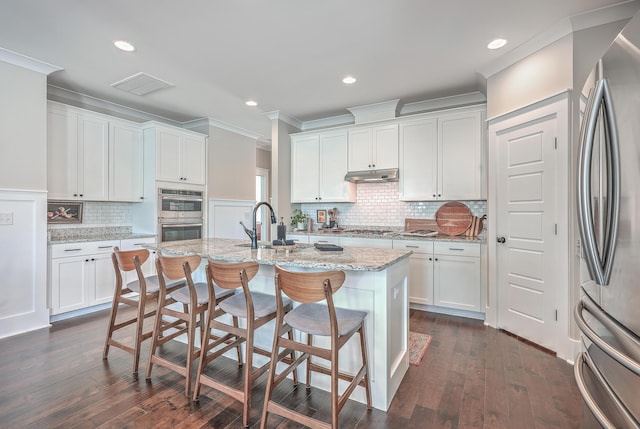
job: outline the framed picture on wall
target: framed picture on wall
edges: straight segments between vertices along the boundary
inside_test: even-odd
[[[47,222],[50,223],[69,224],[78,223],[82,223],[83,203],[78,202],[49,201],[47,205]]]
[[[327,213],[326,210],[317,210],[317,223],[319,226],[326,223],[327,218],[326,217]]]

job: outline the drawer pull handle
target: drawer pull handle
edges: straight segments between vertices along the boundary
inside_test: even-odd
[[[407,245],[404,247],[409,248],[419,248],[419,246],[415,245]]]
[[[464,248],[451,248],[450,246],[449,250],[454,251],[464,251]]]
[[[102,249],[112,248],[114,246],[100,246],[97,248]]]
[[[84,249],[81,248],[77,248],[73,249],[66,249],[63,251],[67,252],[76,251],[80,251]]]

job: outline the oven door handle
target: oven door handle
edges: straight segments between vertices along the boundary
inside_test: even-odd
[[[176,201],[190,201],[202,202],[203,200],[202,198],[198,197],[191,197],[185,196],[181,197],[173,196],[163,196],[162,195],[161,200]]]
[[[162,228],[171,227],[201,227],[203,223],[162,223],[161,226]]]

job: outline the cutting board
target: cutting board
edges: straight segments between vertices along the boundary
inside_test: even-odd
[[[437,223],[434,219],[416,219],[406,218],[404,224],[404,232],[419,231],[439,231]]]
[[[445,234],[453,236],[462,234],[470,228],[473,218],[473,216],[469,208],[463,203],[453,201],[443,204],[436,213],[436,222],[440,231]]]

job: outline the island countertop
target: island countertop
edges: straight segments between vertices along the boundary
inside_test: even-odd
[[[254,261],[264,265],[280,265],[284,267],[298,267],[325,270],[369,271],[381,271],[408,257],[412,252],[408,250],[355,247],[346,247],[341,251],[320,251],[310,245],[297,245],[293,247],[250,249],[248,240],[211,238],[203,239],[144,244],[143,247],[162,252],[166,254],[187,255],[195,254],[215,260],[227,262],[241,262]]]

